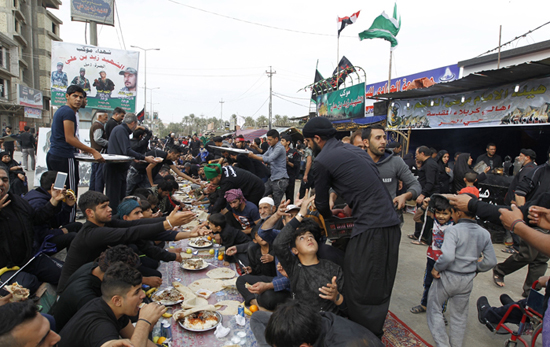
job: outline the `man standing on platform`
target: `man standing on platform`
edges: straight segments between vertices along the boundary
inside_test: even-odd
[[[109,139],[108,154],[121,155],[133,157],[138,160],[144,160],[150,164],[154,163],[154,156],[146,156],[131,149],[129,136],[137,126],[137,119],[136,115],[132,113],[125,116],[122,124],[114,128]],[[117,208],[120,202],[126,195],[127,184],[126,183],[128,170],[131,163],[106,163],[104,169],[104,177],[106,185],[106,195],[109,197],[110,205],[113,210],[113,214],[117,213]]]
[[[78,137],[78,121],[76,115],[87,95],[80,86],[72,85],[67,88],[66,94],[67,104],[59,108],[54,115],[51,128],[50,149],[46,156],[48,171],[56,171],[68,173],[66,188],[71,190],[78,194],[78,185],[79,179],[78,162],[73,158],[77,148],[92,155],[99,162],[105,162],[99,151],[87,146],[80,141]],[[73,209],[70,221],[74,222],[75,209]]]
[[[100,111],[96,113],[96,120],[90,129],[90,135],[91,147],[100,152],[101,153],[105,153],[107,149],[108,143],[107,137],[104,126],[108,119],[108,114],[104,111]],[[104,188],[103,170],[105,163],[92,163],[92,168],[89,189],[94,191],[103,192]]]

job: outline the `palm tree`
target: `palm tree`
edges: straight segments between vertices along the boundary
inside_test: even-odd
[[[250,127],[254,127],[256,124],[255,120],[252,117],[248,116],[249,117],[245,117],[245,121],[244,125]]]
[[[285,126],[289,126],[290,124],[289,125],[289,120],[288,116],[284,115],[286,116],[283,116],[281,122],[282,120],[282,125]]]
[[[276,126],[280,126],[281,124],[281,116],[279,115],[275,115],[274,118],[274,125]]]
[[[263,115],[257,118],[256,124],[260,127],[266,127],[268,124],[268,120],[266,116]]]

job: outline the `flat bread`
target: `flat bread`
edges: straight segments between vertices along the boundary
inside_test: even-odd
[[[225,300],[216,303],[215,306],[222,315],[230,315],[232,316],[238,314],[238,307],[243,303],[233,300]],[[227,307],[223,310],[220,310],[220,308],[225,307],[223,306]]]
[[[203,298],[199,297],[196,297],[192,302],[188,301],[183,302],[181,305],[182,309],[191,309],[191,308],[207,306],[209,304],[207,300]]]
[[[184,298],[184,302],[182,303],[182,307],[185,305],[191,307],[196,306],[196,303],[197,297],[192,290],[191,290],[186,286],[179,282],[172,282],[172,286],[181,293],[183,294]]]
[[[189,285],[188,287],[193,293],[201,289],[205,289],[209,290],[213,292],[217,292],[223,290],[224,288],[223,281],[215,279],[205,278],[206,279],[201,279],[194,282]]]
[[[12,299],[11,297],[10,302],[18,302],[26,299],[29,297],[30,293],[29,289],[25,288],[17,283],[18,282],[16,282],[12,284],[4,287],[5,290],[12,294]]]
[[[228,268],[220,267],[209,271],[205,274],[210,278],[215,279],[230,279],[235,277],[236,275],[235,271]]]
[[[245,288],[247,289],[253,286],[251,285],[247,282],[245,284]]]
[[[226,280],[223,280],[223,286],[226,288],[236,288],[236,283],[237,277],[234,277],[234,278]]]
[[[185,252],[181,252],[180,254],[182,259],[188,259],[192,258],[193,254],[189,254]]]

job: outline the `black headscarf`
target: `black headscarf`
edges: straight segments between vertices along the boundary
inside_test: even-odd
[[[461,153],[458,157],[455,163],[454,168],[454,172],[453,185],[456,192],[460,191],[465,185],[464,178],[466,173],[472,170],[468,162],[470,158],[470,153]]]

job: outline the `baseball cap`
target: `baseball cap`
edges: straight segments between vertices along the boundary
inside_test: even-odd
[[[131,67],[127,67],[126,69],[119,72],[119,75],[124,75],[125,73],[136,74],[137,74],[137,70]]]
[[[300,209],[300,207],[292,204],[288,205],[285,211],[286,212],[288,213],[289,212],[296,209]]]

